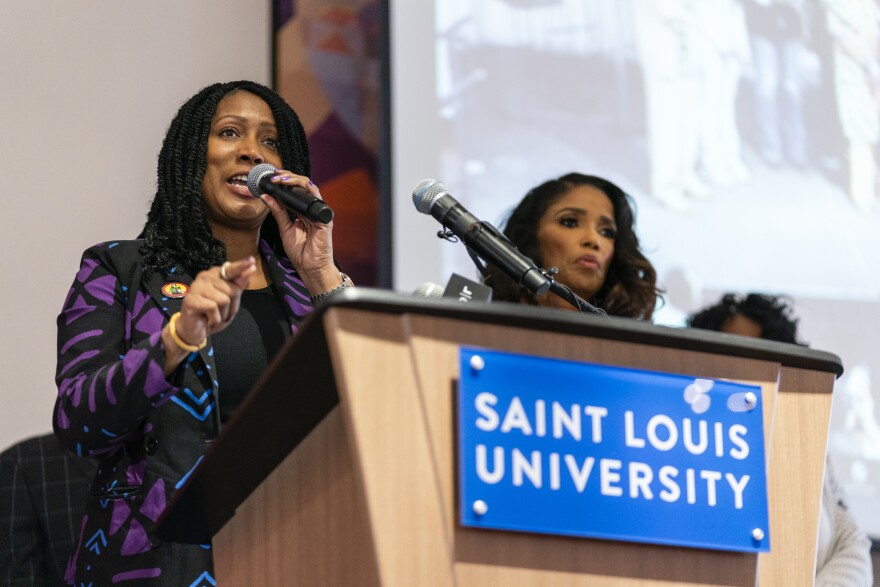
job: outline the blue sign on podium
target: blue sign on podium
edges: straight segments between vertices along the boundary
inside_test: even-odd
[[[753,385],[462,347],[460,351],[460,378],[458,404],[460,521],[465,526],[747,552],[765,552],[770,550],[761,388]]]

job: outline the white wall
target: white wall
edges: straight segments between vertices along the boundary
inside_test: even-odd
[[[153,0],[146,2],[106,0],[49,1],[45,0],[4,0],[0,6],[0,130],[0,164],[3,180],[0,226],[0,271],[5,285],[0,289],[3,328],[0,338],[0,449],[30,435],[49,431],[55,394],[56,317],[86,247],[105,240],[135,237],[141,229],[155,185],[156,159],[165,131],[178,107],[201,87],[217,81],[248,79],[268,84],[271,74],[271,3],[265,0]]]

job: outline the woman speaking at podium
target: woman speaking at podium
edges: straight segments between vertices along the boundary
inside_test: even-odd
[[[67,567],[66,582],[78,585],[214,585],[211,546],[163,543],[152,536],[152,528],[174,490],[182,485],[226,420],[268,363],[318,300],[352,284],[333,264],[332,223],[323,224],[292,216],[270,196],[252,197],[245,183],[251,168],[264,163],[277,167],[272,183],[301,188],[320,198],[318,190],[309,179],[310,164],[305,132],[295,112],[274,91],[255,83],[244,81],[209,85],[183,104],[170,124],[158,158],[158,182],[141,240],[109,241],[86,250],[58,320],[58,393],[54,414],[54,431],[62,443],[77,454],[99,460],[75,550]]]
[[[574,172],[544,183],[530,190],[511,213],[505,224],[503,232],[523,254],[535,261],[540,268],[558,267],[556,280],[570,288],[579,296],[610,315],[647,320],[651,318],[659,292],[656,286],[656,272],[641,250],[634,228],[634,215],[628,196],[616,184],[599,177]],[[490,266],[486,283],[492,287],[494,300],[516,302],[573,310],[577,308],[551,292],[538,297],[525,290],[495,267]]]

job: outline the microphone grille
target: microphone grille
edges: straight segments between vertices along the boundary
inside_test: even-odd
[[[447,188],[441,181],[429,178],[421,180],[414,189],[412,195],[414,205],[419,212],[425,214],[429,214],[434,202],[441,196],[447,193]]]
[[[254,166],[248,174],[247,182],[247,186],[251,194],[255,197],[259,197],[264,192],[259,188],[259,183],[262,178],[268,174],[274,174],[276,168],[270,164],[265,163]]]
[[[425,282],[416,288],[412,293],[412,295],[420,297],[433,298],[443,297],[444,288],[438,284],[431,282]]]

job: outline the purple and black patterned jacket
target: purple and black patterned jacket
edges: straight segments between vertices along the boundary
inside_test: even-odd
[[[178,585],[196,587],[214,585],[211,547],[160,542],[151,536],[153,526],[173,491],[180,487],[219,431],[218,384],[211,340],[199,353],[192,353],[168,379],[163,375],[164,349],[160,334],[169,317],[180,309],[183,299],[163,295],[163,286],[176,282],[190,286],[193,277],[174,269],[144,277],[139,241],[118,241],[99,244],[84,252],[82,262],[57,321],[59,357],[56,378],[59,390],[54,413],[54,430],[61,443],[78,454],[100,460],[91,488],[77,544],[69,563],[65,579],[74,585]],[[308,292],[287,258],[279,258],[261,241],[261,254],[270,273],[273,290],[283,300],[293,334],[312,308]]]

